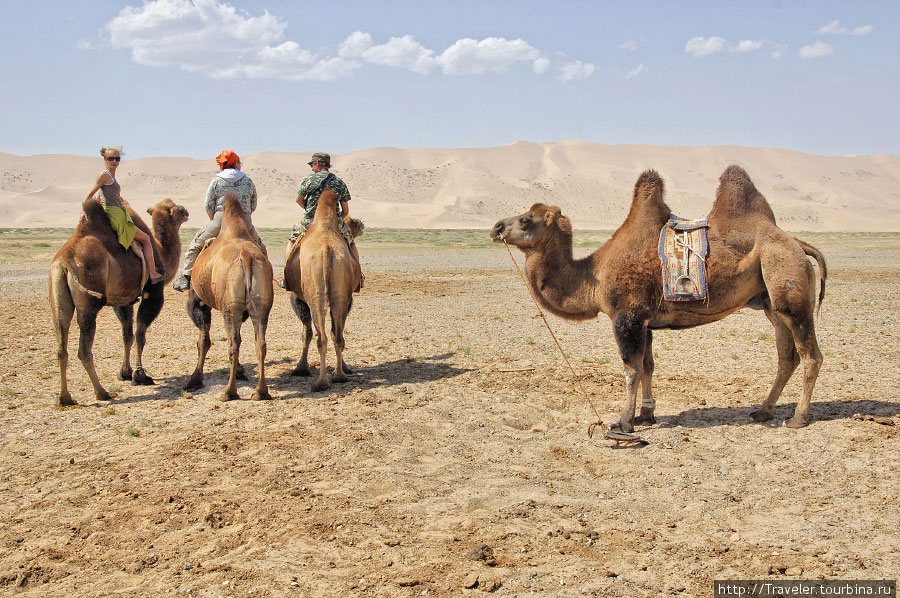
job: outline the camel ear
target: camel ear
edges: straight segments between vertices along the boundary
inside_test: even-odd
[[[558,208],[552,208],[550,211],[546,212],[544,217],[545,225],[549,227],[554,223],[561,214],[561,210]]]
[[[153,209],[151,208],[147,208],[147,213],[150,215],[154,214],[153,213]]]

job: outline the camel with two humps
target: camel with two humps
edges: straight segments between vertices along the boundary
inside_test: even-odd
[[[119,375],[120,379],[129,380],[138,385],[150,385],[155,382],[144,370],[142,361],[147,329],[161,311],[164,300],[163,288],[176,272],[181,251],[179,229],[188,218],[188,210],[167,198],[147,210],[153,226],[152,232],[134,210],[123,200],[135,224],[150,237],[156,262],[168,273],[167,279],[154,284],[147,281],[146,267],[133,250],[122,247],[103,208],[97,200],[92,198],[83,203],[84,215],[71,236],[51,261],[49,280],[49,298],[53,324],[58,343],[57,355],[60,369],[60,392],[57,403],[61,406],[76,405],[67,385],[68,336],[71,323],[74,316],[80,329],[78,356],[87,372],[98,400],[108,401],[113,398],[101,385],[95,368],[92,350],[96,329],[97,314],[106,305],[112,306],[122,326],[124,356]],[[129,354],[137,337],[136,368],[132,370]],[[139,301],[136,330],[134,323],[134,304]]]
[[[763,311],[774,327],[779,366],[770,392],[752,417],[757,423],[773,419],[774,406],[795,369],[803,363],[803,389],[793,415],[784,425],[795,428],[807,426],[811,396],[823,359],[815,336],[816,276],[810,257],[819,265],[819,306],[823,299],[827,273],[824,257],[817,248],[786,233],[777,226],[771,207],[743,169],[732,164],[721,175],[715,201],[708,216],[707,300],[671,301],[663,299],[661,264],[657,253],[660,231],[671,215],[663,199],[663,179],[653,170],[644,171],[636,181],[630,213],[608,242],[587,257],[575,260],[572,255],[572,222],[556,207],[537,203],[521,215],[498,221],[491,231],[491,239],[519,247],[526,255],[526,277],[529,289],[542,307],[565,320],[588,320],[602,312],[609,315],[625,372],[626,401],[616,429],[632,433],[635,424],[656,423],[651,381],[655,365],[652,348],[652,330],[689,328],[719,320],[745,307]],[[638,386],[643,390],[640,414],[635,418]]]
[[[272,265],[250,233],[246,218],[236,194],[228,191],[223,202],[224,210],[220,234],[206,246],[197,257],[191,278],[191,289],[187,304],[188,315],[200,331],[198,342],[198,362],[184,390],[195,390],[203,386],[203,370],[207,353],[210,347],[211,309],[222,311],[229,347],[230,371],[229,380],[219,400],[226,401],[239,398],[236,382],[239,378],[244,379],[239,359],[241,340],[240,328],[243,322],[250,317],[254,327],[258,372],[258,384],[252,396],[253,400],[270,399],[265,374],[266,332],[274,295]]]

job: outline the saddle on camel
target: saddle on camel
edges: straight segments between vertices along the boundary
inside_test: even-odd
[[[319,198],[314,218],[300,241],[292,248],[285,265],[285,289],[291,292],[292,307],[304,326],[304,341],[302,355],[291,375],[310,375],[308,352],[312,336],[312,325],[315,326],[320,357],[318,378],[312,387],[313,391],[325,390],[330,385],[326,365],[327,343],[326,315],[330,311],[336,360],[332,381],[337,383],[346,381],[348,372],[342,356],[345,345],[343,333],[347,317],[352,306],[354,291],[359,289],[361,274],[360,265],[353,256],[346,240],[340,232],[336,209],[337,197],[333,190],[325,189]],[[361,235],[364,229],[363,222],[353,219],[348,219],[354,237]]]
[[[258,384],[252,396],[253,400],[270,399],[265,377],[266,331],[274,295],[272,265],[250,233],[243,210],[236,195],[229,191],[224,197],[222,225],[218,236],[209,240],[196,259],[190,281],[191,292],[187,302],[187,313],[200,332],[198,343],[198,361],[185,390],[195,390],[203,386],[203,370],[206,356],[210,346],[211,308],[222,311],[229,347],[230,369],[229,380],[219,400],[225,401],[239,398],[236,379],[246,379],[239,358],[241,339],[240,329],[243,322],[249,317],[253,322],[258,368]]]
[[[523,214],[496,222],[490,238],[519,247],[526,255],[526,277],[530,291],[543,308],[570,321],[592,319],[602,312],[609,315],[625,371],[626,402],[616,429],[630,434],[636,423],[655,424],[655,403],[650,386],[653,372],[652,330],[659,329],[682,329],[715,322],[745,307],[764,311],[774,327],[779,366],[770,393],[751,417],[758,422],[772,419],[775,404],[796,367],[803,363],[803,388],[792,418],[785,422],[786,427],[806,427],[812,393],[822,361],[814,330],[816,303],[816,276],[808,255],[818,263],[820,287],[818,301],[821,306],[827,273],[822,252],[778,228],[770,206],[742,168],[732,165],[722,173],[708,222],[686,227],[706,232],[706,239],[687,236],[677,229],[673,236],[681,241],[668,243],[665,226],[673,216],[663,200],[664,184],[659,174],[649,169],[637,179],[629,215],[609,241],[589,256],[576,260],[572,254],[572,224],[558,207],[536,204]],[[643,392],[640,415],[635,419],[636,398],[639,386]],[[667,262],[674,256],[683,261],[671,272]]]
[[[138,385],[154,384],[153,379],[143,370],[142,357],[147,329],[161,311],[164,302],[163,281],[148,283],[148,270],[144,261],[133,251],[122,246],[102,205],[95,199],[88,199],[83,204],[84,215],[72,235],[54,257],[50,265],[49,294],[53,323],[57,338],[61,381],[59,405],[76,405],[67,387],[68,335],[72,319],[76,314],[80,333],[79,356],[90,378],[96,397],[100,400],[111,400],[111,396],[100,384],[93,361],[92,349],[98,312],[106,305],[112,306],[122,326],[124,357],[118,377]],[[188,218],[188,211],[167,198],[147,210],[153,226],[152,232],[127,202],[123,202],[136,226],[150,237],[157,264],[174,274],[181,251],[179,228]],[[136,336],[137,340],[136,369],[132,370],[129,356]],[[140,301],[135,330],[133,304]]]

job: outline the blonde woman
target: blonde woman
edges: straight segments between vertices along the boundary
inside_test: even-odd
[[[121,149],[114,147],[104,147],[99,151],[103,158],[107,169],[101,172],[93,186],[86,196],[85,201],[90,200],[99,190],[101,204],[108,215],[113,228],[117,234],[119,242],[126,250],[136,242],[140,245],[150,273],[150,282],[154,284],[161,282],[167,275],[158,271],[156,267],[154,254],[150,238],[146,233],[136,227],[128,210],[123,206],[120,191],[120,186],[115,177],[115,173],[121,162]]]

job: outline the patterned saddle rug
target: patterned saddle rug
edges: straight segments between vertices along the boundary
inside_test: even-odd
[[[695,220],[682,219],[670,213],[670,218],[660,232],[658,252],[662,265],[663,292],[665,299],[675,301],[705,300],[708,294],[706,260],[709,249],[707,236],[708,222],[706,218]]]

